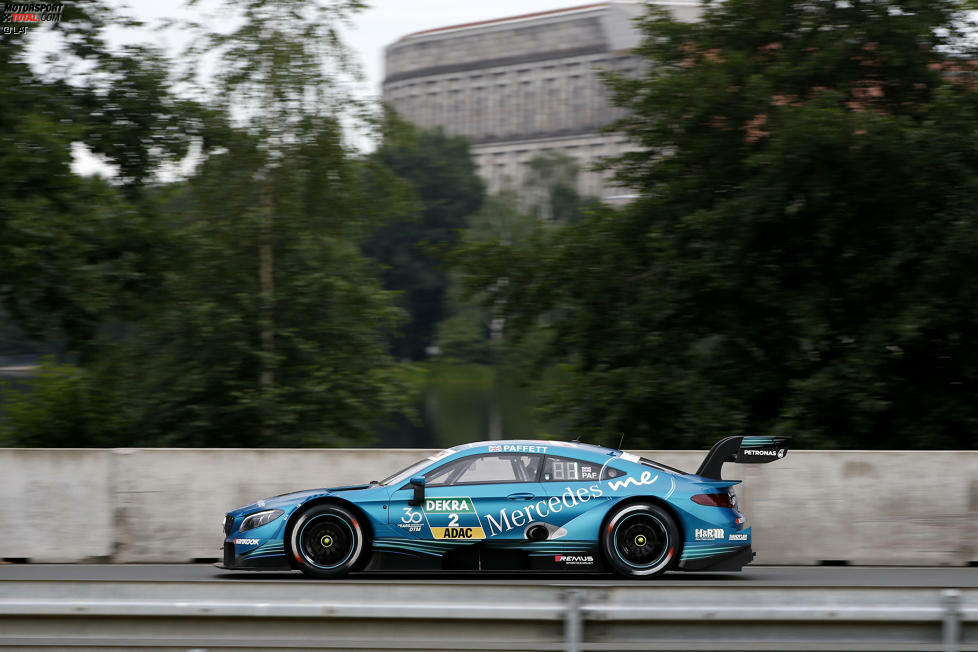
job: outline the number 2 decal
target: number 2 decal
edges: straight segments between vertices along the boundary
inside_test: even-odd
[[[458,527],[458,523],[459,517],[457,513],[450,513],[449,516],[449,527]]]

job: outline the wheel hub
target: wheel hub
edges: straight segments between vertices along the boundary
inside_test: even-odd
[[[354,532],[346,520],[335,514],[326,513],[318,515],[302,526],[299,536],[298,546],[304,559],[313,565],[322,568],[332,568],[340,565],[346,561],[353,552],[357,542]]]
[[[653,515],[646,513],[635,513],[627,516],[618,524],[613,535],[615,542],[616,552],[625,563],[633,567],[644,568],[654,566],[666,555],[669,548],[669,536],[662,522]]]

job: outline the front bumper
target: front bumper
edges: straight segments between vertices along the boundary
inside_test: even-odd
[[[260,546],[256,548],[250,547],[240,550],[241,546],[230,541],[225,541],[223,548],[223,562],[215,565],[220,568],[228,570],[291,570],[292,568],[280,544],[273,543]]]
[[[221,562],[213,563],[214,567],[222,570],[235,571],[293,571],[294,569],[286,563],[282,565],[248,566],[228,566]]]

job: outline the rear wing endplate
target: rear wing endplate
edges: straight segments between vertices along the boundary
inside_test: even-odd
[[[721,440],[715,444],[707,454],[695,475],[714,480],[722,480],[721,471],[724,463],[731,462],[746,464],[768,463],[782,458],[788,453],[787,442],[790,437],[732,436]]]

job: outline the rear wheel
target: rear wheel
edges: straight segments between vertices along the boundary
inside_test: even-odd
[[[660,575],[670,568],[679,549],[679,531],[673,518],[666,510],[654,504],[631,504],[620,509],[612,515],[602,531],[602,548],[610,566],[621,575],[646,578]]]
[[[348,510],[337,505],[318,505],[310,508],[301,514],[292,530],[290,541],[292,554],[302,572],[312,577],[321,578],[332,578],[342,576],[357,566],[363,557],[366,546],[365,534],[359,518]]]

